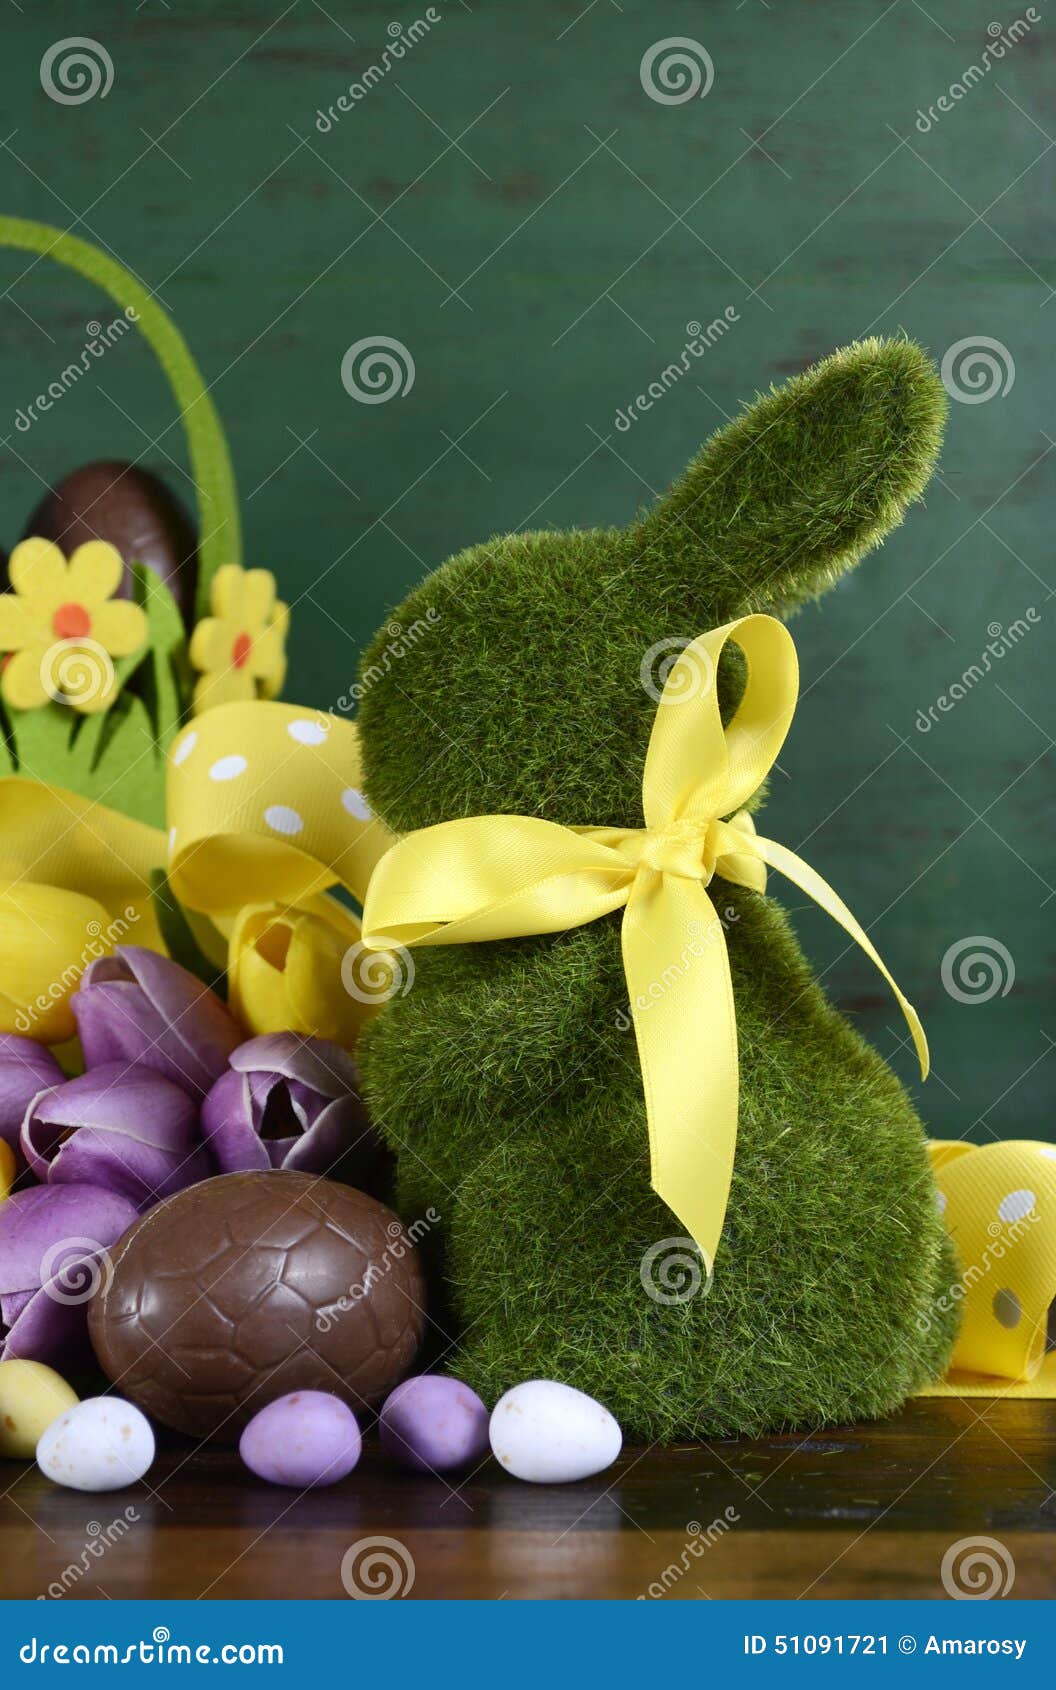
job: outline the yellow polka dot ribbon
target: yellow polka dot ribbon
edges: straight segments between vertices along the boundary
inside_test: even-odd
[[[225,922],[251,903],[305,904],[340,883],[362,902],[373,867],[393,840],[386,826],[371,813],[363,796],[358,736],[354,724],[326,713],[276,702],[254,701],[218,706],[200,715],[176,737],[168,759],[168,831],[152,828],[77,794],[21,776],[0,779],[0,886],[34,882],[93,897],[114,918],[133,905],[144,920],[127,935],[129,941],[162,948],[159,934],[148,914],[152,872],[165,867],[176,896],[191,909]]]
[[[1049,1312],[1056,1294],[1056,1146],[1032,1141],[1000,1141],[979,1147],[960,1141],[936,1141],[929,1145],[939,1207],[957,1253],[956,1277],[938,1289],[930,1309],[919,1317],[923,1328],[957,1310],[961,1320],[948,1378],[918,1393],[923,1396],[1056,1398],[1056,1351],[1045,1352]]]
[[[176,896],[193,910],[232,913],[247,904],[272,902],[299,906],[336,883],[346,886],[362,903],[373,868],[394,838],[371,812],[362,794],[358,737],[353,724],[325,713],[282,703],[253,701],[219,706],[204,712],[176,738],[170,753],[168,782],[169,878]]]

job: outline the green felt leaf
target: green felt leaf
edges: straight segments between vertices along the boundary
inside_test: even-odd
[[[149,648],[143,677],[143,689],[162,754],[166,752],[190,706],[192,687],[191,673],[187,657],[187,635],[180,612],[168,587],[145,565],[133,563],[136,597],[147,615],[149,630]]]
[[[65,777],[70,767],[70,743],[76,726],[73,710],[53,703],[32,711],[10,710],[11,743],[16,772],[29,778],[70,786],[75,784]]]
[[[143,699],[124,691],[109,711],[94,717],[77,717],[70,708],[54,702],[35,711],[11,713],[18,774],[77,792],[139,820],[161,827],[165,812],[165,765],[157,747],[153,727]]]
[[[161,827],[165,821],[165,760],[158,747],[153,723],[144,701],[136,695],[126,692],[120,696],[114,707],[101,718],[101,736],[90,761],[80,762],[76,790],[136,819]]]

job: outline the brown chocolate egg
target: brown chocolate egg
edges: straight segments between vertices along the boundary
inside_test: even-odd
[[[83,466],[60,480],[34,510],[23,537],[38,536],[56,542],[67,556],[87,540],[101,539],[115,546],[126,563],[126,576],[117,596],[130,597],[132,575],[127,566],[138,560],[165,581],[187,623],[193,618],[197,568],[197,543],[194,528],[184,507],[159,477],[140,467],[114,461],[102,461]]]
[[[131,1227],[110,1253],[111,1268],[89,1306],[89,1328],[97,1359],[113,1385],[155,1419],[183,1433],[233,1442],[255,1412],[278,1397],[300,1390],[331,1391],[357,1410],[378,1403],[410,1371],[423,1333],[425,1286],[415,1250],[395,1215],[372,1197],[329,1180],[291,1171],[237,1173],[210,1179],[159,1204]]]

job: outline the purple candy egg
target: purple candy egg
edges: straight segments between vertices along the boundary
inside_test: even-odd
[[[326,1392],[306,1390],[284,1395],[257,1412],[243,1430],[238,1449],[246,1467],[266,1482],[302,1490],[334,1484],[354,1470],[361,1454],[361,1435],[354,1413],[338,1397]]]
[[[379,1433],[383,1446],[397,1459],[413,1469],[437,1473],[470,1465],[486,1456],[489,1448],[489,1414],[480,1398],[467,1386],[454,1378],[425,1374],[404,1380],[388,1397],[380,1414]]]

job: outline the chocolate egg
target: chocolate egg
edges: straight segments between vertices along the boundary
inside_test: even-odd
[[[103,539],[116,547],[126,564],[126,575],[117,597],[131,596],[131,572],[127,566],[136,560],[149,568],[167,584],[186,622],[193,618],[197,570],[197,544],[194,528],[183,506],[160,478],[143,468],[119,462],[103,461],[85,465],[61,479],[38,504],[28,523],[24,537],[38,536],[55,542],[67,556],[87,540]]]
[[[279,1396],[309,1390],[332,1392],[355,1410],[378,1402],[409,1372],[423,1334],[425,1287],[415,1249],[392,1211],[361,1191],[293,1170],[231,1174],[208,1180],[161,1203],[128,1230],[111,1252],[111,1272],[89,1305],[89,1327],[98,1362],[120,1391],[160,1422],[184,1433],[234,1442],[254,1413]]]

